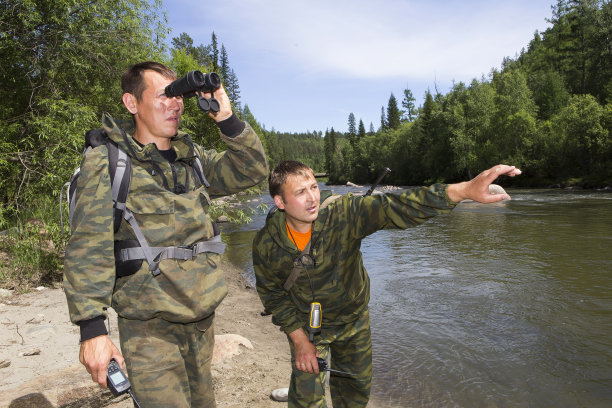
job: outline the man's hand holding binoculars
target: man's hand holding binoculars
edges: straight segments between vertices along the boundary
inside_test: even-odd
[[[211,109],[208,110],[208,114],[215,122],[219,122],[223,120],[227,119],[233,115],[232,107],[228,96],[225,90],[221,84],[220,87],[214,91],[214,98],[219,102],[219,108],[218,112],[215,112]],[[210,99],[212,96],[211,92],[203,92],[202,95],[205,98]]]
[[[230,100],[221,83],[219,75],[215,73],[203,73],[200,71],[197,70],[189,72],[184,76],[175,80],[165,88],[165,94],[169,97],[173,97],[182,96],[183,98],[198,97],[197,106],[206,112],[217,122],[227,119],[232,116],[232,110]]]

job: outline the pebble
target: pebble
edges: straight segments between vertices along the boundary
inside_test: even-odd
[[[19,353],[19,356],[31,356],[40,355],[41,352],[40,349],[33,349],[35,350],[27,351]]]
[[[5,289],[0,289],[0,298],[3,297],[8,297],[12,295],[13,293],[13,291]]]
[[[32,324],[39,324],[45,321],[45,317],[44,314],[37,314],[37,316],[32,318],[25,323]]]

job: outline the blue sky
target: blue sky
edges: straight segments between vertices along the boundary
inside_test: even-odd
[[[486,77],[495,68],[499,70],[503,57],[513,57],[528,45],[536,30],[545,31],[554,0],[469,0],[461,1],[387,0],[311,0],[307,1],[271,0],[221,0],[214,2],[198,0],[163,0],[172,32],[168,40],[186,31],[197,44],[209,44],[212,31],[227,50],[230,64],[239,79],[242,102],[247,104],[259,122],[269,130],[300,132],[330,129],[346,132],[350,112],[368,128],[371,122],[376,130],[380,125],[381,106],[386,108],[391,92],[401,104],[404,89],[410,88],[420,106],[427,89],[448,93],[454,81],[469,83],[472,79]]]

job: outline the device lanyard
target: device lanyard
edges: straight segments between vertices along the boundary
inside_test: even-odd
[[[314,343],[314,335],[321,332],[322,312],[322,308],[320,303],[316,302],[316,298],[313,283],[308,271],[308,266],[315,267],[315,260],[309,252],[312,240],[312,236],[311,238],[305,247],[294,261],[294,266],[294,270],[287,281],[285,287],[288,283],[293,284],[297,278],[299,271],[295,266],[298,265],[302,266],[306,273],[309,281],[312,295],[312,301],[310,306],[309,323],[308,328],[309,336],[309,340]],[[290,238],[299,250],[297,243],[286,221],[285,222]]]

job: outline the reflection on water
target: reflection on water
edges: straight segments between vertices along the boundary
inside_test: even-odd
[[[449,215],[441,216],[419,227],[403,231],[395,230],[380,231],[363,241],[364,262],[372,281],[371,313],[374,355],[373,401],[384,407],[612,407],[612,193],[531,190],[511,192],[513,201],[489,205],[462,203]],[[234,232],[224,231],[233,262],[243,267],[251,277],[250,248],[255,231],[263,225],[263,216],[253,224]]]

